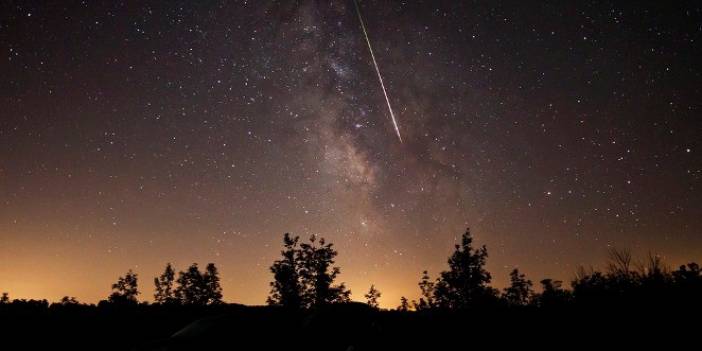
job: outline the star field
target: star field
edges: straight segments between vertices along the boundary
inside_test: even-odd
[[[150,280],[170,261],[179,270],[194,262],[215,262],[221,270],[225,300],[260,305],[267,296],[270,264],[279,254],[282,233],[324,236],[338,248],[341,276],[358,300],[372,283],[384,293],[380,305],[396,306],[401,295],[414,297],[422,270],[437,274],[464,228],[470,226],[478,243],[487,245],[494,286],[502,287],[516,265],[533,280],[549,277],[570,281],[577,266],[601,265],[609,247],[627,247],[635,253],[658,252],[672,265],[702,259],[702,175],[700,103],[702,99],[702,6],[693,2],[669,3],[548,2],[537,4],[514,1],[359,1],[404,142],[399,144],[351,1],[55,2],[11,1],[0,4],[0,243],[0,287],[19,297],[57,299],[67,294],[92,303],[107,296],[111,282],[130,267],[140,274],[143,298],[151,296]]]

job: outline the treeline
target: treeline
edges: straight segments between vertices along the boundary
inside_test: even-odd
[[[562,281],[547,278],[540,280],[541,290],[537,292],[532,281],[517,269],[511,270],[509,286],[500,291],[490,285],[493,276],[485,269],[488,256],[487,246],[474,247],[472,234],[468,228],[448,259],[448,268],[433,279],[424,271],[418,284],[421,298],[410,301],[402,296],[397,311],[463,310],[474,309],[523,309],[551,310],[578,307],[592,308],[661,307],[678,305],[699,307],[702,303],[702,272],[698,264],[692,263],[681,266],[676,270],[669,269],[658,256],[650,254],[643,262],[635,263],[628,251],[612,249],[609,254],[609,261],[604,271],[582,268],[578,269],[570,283],[571,289],[564,288]],[[268,303],[289,308],[308,308],[335,303],[348,302],[350,293],[343,284],[333,285],[341,270],[333,264],[337,252],[322,239],[318,245],[314,236],[306,243],[301,243],[299,238],[285,234],[280,260],[275,261],[271,268],[274,277]],[[377,309],[381,292],[373,284],[364,296],[368,305]]]
[[[474,247],[470,230],[466,230],[448,260],[448,268],[433,279],[424,270],[418,283],[420,298],[410,301],[402,296],[396,311],[409,311],[456,310],[501,308],[550,310],[577,307],[646,307],[680,305],[700,307],[702,298],[702,272],[698,264],[690,263],[675,270],[669,269],[658,256],[650,255],[642,262],[635,262],[628,251],[612,249],[604,271],[579,268],[570,282],[570,289],[565,288],[561,280],[541,279],[539,292],[535,291],[533,282],[515,268],[510,274],[510,285],[500,291],[490,285],[493,276],[485,269],[488,253],[486,246]],[[283,238],[283,248],[280,259],[274,261],[270,268],[273,278],[267,304],[291,309],[313,309],[323,306],[350,302],[351,291],[342,283],[335,283],[342,270],[334,264],[337,253],[332,244],[313,236],[306,242],[286,233]],[[223,304],[218,269],[210,262],[202,272],[195,262],[177,275],[170,262],[162,274],[154,279],[154,304],[168,306],[186,305],[206,306]],[[140,294],[137,274],[130,270],[112,285],[112,293],[98,305],[136,305]],[[38,307],[49,306],[46,300],[10,300],[8,293],[2,293],[0,305],[15,304]],[[374,284],[364,296],[369,307],[378,309],[381,293]],[[73,297],[66,296],[53,305],[68,306],[81,304]]]
[[[202,273],[199,268],[197,262],[190,265],[187,270],[178,273],[178,279],[172,265],[168,263],[165,268],[164,273],[154,279],[155,290],[154,297],[154,304],[165,305],[197,305],[201,306],[223,304],[219,273],[214,263],[209,263]],[[138,295],[140,295],[138,274],[130,269],[124,276],[120,276],[116,282],[111,286],[112,291],[106,300],[99,301],[99,305],[134,305],[139,304]],[[49,305],[47,300],[10,300],[8,292],[4,292],[0,298],[0,304],[8,304],[13,303],[36,306]],[[81,304],[75,297],[65,296],[55,305],[68,306]]]
[[[210,305],[222,303],[222,290],[218,270],[212,262],[207,265],[204,272],[200,271],[197,263],[193,263],[187,270],[179,272],[178,279],[175,279],[175,270],[169,262],[165,268],[164,273],[154,279],[155,290],[154,299],[155,304],[175,305],[179,304],[190,305]],[[125,304],[138,304],[138,276],[130,269],[123,277],[119,277],[116,283],[112,285],[112,292],[106,301],[100,303]]]

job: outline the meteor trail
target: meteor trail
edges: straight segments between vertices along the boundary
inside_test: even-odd
[[[403,143],[402,139],[398,125],[397,121],[390,103],[388,95],[376,60],[373,51],[366,29],[360,10],[357,0],[354,0],[355,7],[366,42],[368,46],[372,61],[380,83],[388,108],[392,122],[400,143]]]

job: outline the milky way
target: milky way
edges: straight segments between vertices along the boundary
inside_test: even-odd
[[[67,294],[92,303],[106,296],[114,279],[131,267],[141,275],[142,299],[151,297],[150,281],[170,261],[178,270],[193,262],[216,262],[222,273],[225,300],[250,304],[264,303],[271,277],[267,267],[279,255],[282,233],[324,236],[339,249],[340,280],[346,282],[358,300],[372,283],[383,292],[382,305],[394,308],[402,294],[414,299],[422,270],[436,276],[464,228],[470,226],[478,244],[487,244],[494,286],[501,287],[515,265],[533,280],[549,277],[569,281],[578,265],[601,265],[609,247],[629,247],[638,255],[654,250],[672,264],[702,260],[702,213],[700,131],[702,15],[699,4],[559,2],[359,1],[383,77],[402,125],[403,145],[396,140],[377,78],[352,1],[85,2],[4,1],[0,7],[0,99],[0,289],[16,297],[57,299]]]

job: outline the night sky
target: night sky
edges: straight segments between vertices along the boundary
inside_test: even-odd
[[[341,276],[359,301],[372,283],[382,291],[381,305],[395,307],[401,295],[416,299],[421,272],[426,269],[435,278],[465,227],[470,227],[478,244],[487,244],[494,287],[503,287],[514,266],[536,281],[546,277],[570,281],[578,265],[602,267],[609,247],[630,248],[638,257],[652,250],[672,265],[702,260],[702,4],[694,1],[551,2],[501,1],[359,1],[368,33],[404,141],[399,143],[352,1],[45,1],[7,1],[0,5],[0,287],[14,298],[58,299],[66,294],[91,303],[107,297],[112,281],[132,267],[140,276],[141,299],[152,299],[153,279],[169,261],[179,270],[194,262],[215,262],[221,271],[225,301],[264,304],[272,276],[267,268],[279,255],[284,231],[305,237],[317,234],[336,244]]]

